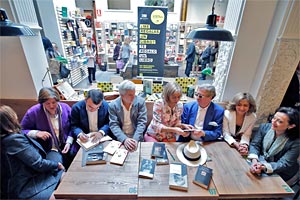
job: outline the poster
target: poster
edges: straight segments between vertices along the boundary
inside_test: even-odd
[[[163,77],[163,73],[165,50],[166,29],[167,15],[168,9],[165,7],[138,7],[138,38],[139,36],[138,43],[138,76],[148,76]]]

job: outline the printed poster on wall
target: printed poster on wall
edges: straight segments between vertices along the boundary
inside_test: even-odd
[[[164,60],[165,50],[166,29],[167,15],[168,9],[165,7],[138,7],[138,38],[139,36],[138,43],[138,76],[148,76],[163,77]]]

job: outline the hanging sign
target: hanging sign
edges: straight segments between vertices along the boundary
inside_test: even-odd
[[[138,43],[138,76],[150,76],[163,77],[164,58],[165,52],[166,27],[168,9],[165,7],[138,7],[138,38],[139,36]]]

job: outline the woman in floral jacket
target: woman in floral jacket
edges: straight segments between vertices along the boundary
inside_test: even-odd
[[[148,127],[147,131],[144,137],[145,141],[149,141],[150,142],[154,141],[171,142],[175,142],[180,135],[186,137],[190,134],[182,129],[189,129],[194,128],[190,125],[182,124],[181,121],[181,117],[183,110],[183,103],[179,102],[182,95],[182,90],[180,86],[175,82],[169,82],[164,88],[162,95],[162,99],[158,99],[154,104],[153,111],[153,117],[151,122]]]

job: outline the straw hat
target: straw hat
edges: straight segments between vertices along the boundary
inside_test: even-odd
[[[178,146],[177,150],[176,151],[177,156],[181,162],[189,166],[195,166],[202,165],[206,162],[207,158],[207,154],[205,149],[193,140],[192,140],[188,143],[184,143]]]

